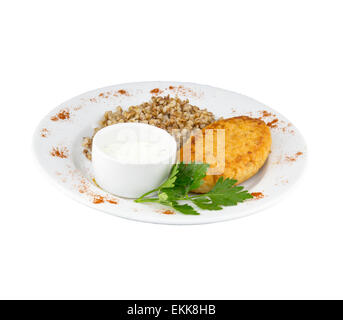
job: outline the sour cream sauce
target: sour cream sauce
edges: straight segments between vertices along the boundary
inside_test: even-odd
[[[108,144],[103,147],[103,151],[109,156],[115,160],[124,163],[135,163],[144,164],[161,162],[169,156],[170,151],[167,147],[163,142],[163,140],[158,141],[138,140],[134,140],[132,141],[115,141],[112,143]]]

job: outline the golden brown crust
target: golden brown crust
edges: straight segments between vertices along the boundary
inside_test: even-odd
[[[269,127],[261,120],[243,116],[219,120],[209,125],[202,130],[203,148],[199,150],[195,151],[195,140],[199,138],[192,138],[188,140],[184,147],[180,149],[180,161],[185,160],[184,150],[191,144],[191,161],[199,161],[202,157],[202,161],[211,164],[208,173],[213,172],[218,167],[218,174],[208,175],[204,178],[204,183],[197,189],[192,191],[199,193],[204,193],[210,191],[220,176],[237,180],[238,184],[248,179],[257,173],[267,159],[270,152],[271,144],[271,135]],[[225,129],[225,148],[220,147],[217,154],[217,137],[220,133],[217,129]],[[204,138],[206,130],[213,129],[213,151],[209,149],[209,141]],[[222,163],[219,159],[223,159]],[[212,153],[214,157],[211,158]]]

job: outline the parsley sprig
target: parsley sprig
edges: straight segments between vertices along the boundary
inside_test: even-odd
[[[163,205],[171,207],[184,214],[199,215],[199,212],[192,206],[188,204],[180,204],[179,201],[185,200],[190,201],[195,205],[201,209],[210,210],[221,210],[223,206],[233,206],[247,199],[254,198],[241,186],[235,186],[236,180],[219,178],[216,184],[211,191],[205,194],[191,194],[190,191],[200,187],[206,174],[209,164],[197,163],[184,164],[182,162],[174,165],[167,180],[157,188],[144,194],[139,198],[134,201],[139,203],[150,202],[159,203]],[[157,197],[147,197],[153,193],[157,193]]]

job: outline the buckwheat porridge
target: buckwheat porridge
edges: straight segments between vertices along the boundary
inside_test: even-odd
[[[93,137],[100,129],[114,124],[128,122],[136,122],[149,124],[167,130],[170,134],[174,135],[178,143],[189,135],[189,131],[196,129],[202,129],[215,121],[214,115],[206,109],[201,109],[198,107],[190,104],[188,99],[182,100],[177,97],[173,98],[168,95],[164,97],[160,96],[154,97],[149,101],[136,106],[130,106],[125,112],[119,105],[115,111],[106,111],[97,128],[95,128],[92,137],[85,137],[82,144],[84,148],[83,152],[88,159],[91,160],[91,150]]]

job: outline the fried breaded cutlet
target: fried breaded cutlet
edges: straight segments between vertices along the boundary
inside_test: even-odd
[[[221,176],[237,180],[237,184],[241,183],[256,174],[263,165],[267,159],[271,148],[271,133],[269,127],[261,120],[243,116],[219,120],[205,127],[199,134],[192,137],[188,140],[180,150],[179,157],[180,161],[188,162],[192,161],[208,163],[211,164],[203,183],[198,189],[192,191],[198,193],[205,193],[210,191]]]

